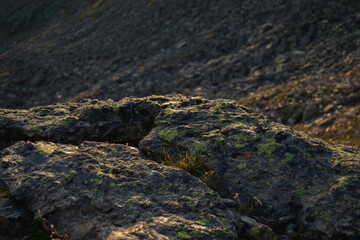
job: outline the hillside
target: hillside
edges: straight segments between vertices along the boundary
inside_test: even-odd
[[[303,0],[299,1],[283,0],[247,0],[239,1],[231,0],[219,1],[215,0],[183,1],[159,0],[90,0],[86,1],[22,0],[12,1],[0,0],[0,108],[27,108],[39,105],[93,98],[118,100],[127,96],[141,97],[154,94],[180,93],[191,96],[200,95],[211,99],[220,98],[231,98],[268,115],[271,119],[291,126],[327,140],[360,146],[360,105],[359,57],[360,35],[360,2],[351,0]]]

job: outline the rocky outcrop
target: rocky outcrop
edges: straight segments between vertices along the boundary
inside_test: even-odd
[[[44,218],[49,227],[53,224],[55,229],[64,236],[74,239],[144,239],[187,238],[191,236],[199,238],[220,239],[224,236],[229,239],[236,239],[233,214],[227,210],[217,194],[208,188],[204,183],[182,170],[165,166],[140,158],[137,149],[123,145],[110,144],[91,142],[85,142],[79,146],[58,144],[47,142],[19,142],[2,152],[2,181],[9,185],[11,195],[26,202],[30,211],[34,212],[37,219]]]
[[[179,95],[124,99],[118,102],[111,101],[87,100],[82,103],[65,103],[26,110],[0,110],[0,131],[3,135],[3,148],[1,155],[0,180],[8,186],[11,197],[23,201],[38,221],[42,220],[50,230],[52,226],[60,234],[75,239],[137,239],[141,238],[200,239],[273,238],[286,239],[298,237],[313,239],[359,239],[360,189],[360,151],[354,148],[329,144],[268,120],[262,115],[229,100],[210,100],[198,97],[186,97]],[[192,175],[183,170],[161,164],[163,156],[195,156],[204,160]]]

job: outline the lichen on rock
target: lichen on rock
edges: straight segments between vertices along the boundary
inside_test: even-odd
[[[121,239],[130,236],[134,238],[162,238],[237,239],[234,228],[238,228],[239,237],[250,237],[250,229],[240,232],[239,216],[248,214],[266,229],[271,228],[276,235],[282,235],[289,228],[294,229],[287,235],[297,235],[312,238],[338,238],[357,239],[359,235],[359,193],[360,151],[354,148],[329,144],[280,124],[271,122],[264,116],[229,100],[210,100],[199,97],[187,97],[179,95],[127,98],[117,102],[111,101],[87,100],[81,103],[66,103],[23,110],[0,110],[0,133],[3,137],[1,157],[0,180],[8,185],[12,196],[23,200],[35,214],[39,208],[47,221],[63,232],[81,238],[89,234],[96,239]],[[155,157],[165,153],[174,160],[178,156],[196,156],[205,160],[193,176],[178,168],[157,163]],[[223,204],[220,197],[236,200],[236,207]],[[139,151],[135,148],[115,143],[126,143],[138,147]],[[91,218],[94,224],[85,224]],[[26,142],[16,140],[31,140]]]
[[[222,204],[217,195],[199,180],[182,170],[165,166],[140,158],[135,148],[122,145],[91,142],[85,142],[79,146],[66,145],[47,142],[20,142],[2,151],[2,162],[6,163],[6,167],[0,167],[1,180],[9,186],[11,195],[16,198],[25,201],[32,212],[39,212],[35,218],[46,218],[45,222],[50,228],[51,224],[55,225],[57,230],[64,235],[68,235],[70,239],[119,239],[142,238],[174,238],[178,235],[189,235],[193,239],[204,237],[208,239],[220,239],[224,233],[227,239],[235,239],[234,217]],[[210,220],[205,222],[201,220],[205,217]]]

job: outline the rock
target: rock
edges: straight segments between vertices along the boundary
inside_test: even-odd
[[[303,113],[302,117],[302,121],[308,121],[315,118],[319,115],[319,111],[318,107],[314,104],[309,104],[311,105],[306,106]]]
[[[308,226],[315,231],[320,231],[304,220],[309,216],[317,219],[325,224],[324,211],[329,215],[329,225],[336,224],[338,230],[332,228],[322,229],[328,236],[332,236],[337,231],[346,231],[347,225],[339,226],[336,217],[340,212],[350,214],[350,210],[346,204],[341,204],[341,199],[348,198],[355,202],[358,197],[353,195],[350,189],[359,183],[353,172],[359,172],[359,154],[348,153],[335,146],[307,136],[275,123],[269,122],[264,116],[257,114],[230,101],[222,100],[209,100],[198,98],[183,98],[178,102],[170,105],[156,117],[153,130],[139,144],[139,148],[144,155],[149,155],[148,149],[160,155],[164,149],[174,154],[184,152],[205,155],[208,159],[206,166],[216,172],[223,180],[217,190],[223,196],[233,198],[237,193],[241,203],[252,208],[264,223],[268,219],[285,217],[291,215],[303,215],[303,220],[298,224]],[[329,189],[339,189],[339,183],[343,180],[346,187],[341,192],[335,191],[330,194]],[[326,210],[317,208],[321,206],[327,206]],[[342,178],[337,174],[342,171]],[[339,208],[343,210],[332,211]],[[335,192],[337,200],[333,196]],[[354,228],[352,234],[356,234]]]
[[[286,122],[291,125],[293,125],[301,121],[303,114],[303,107],[299,104],[295,104],[293,108],[292,106],[292,111],[289,112],[292,113]]]
[[[333,104],[329,104],[325,106],[323,111],[326,113],[330,112],[335,110],[335,105]]]
[[[29,110],[0,110],[0,129],[7,137],[1,140],[6,148],[1,151],[0,180],[9,186],[10,194],[15,198],[23,200],[39,221],[38,208],[48,225],[52,224],[63,234],[72,234],[72,239],[83,239],[90,235],[99,240],[106,235],[116,238],[139,237],[149,238],[152,232],[158,237],[207,238],[236,238],[235,231],[239,226],[240,214],[248,213],[262,223],[273,223],[275,234],[284,234],[289,223],[300,226],[300,234],[333,238],[344,236],[349,239],[359,239],[358,227],[360,220],[355,213],[360,211],[359,191],[360,151],[355,148],[346,148],[324,142],[280,124],[269,121],[266,117],[231,100],[210,100],[199,97],[187,97],[179,95],[127,98],[117,102],[111,101],[87,100],[80,103],[67,103],[33,108]],[[193,176],[177,168],[159,164],[164,153],[170,160],[166,163],[172,165],[177,157],[188,156],[192,159],[201,159],[201,164],[192,172]],[[235,199],[240,209],[227,206],[221,198]],[[269,227],[256,225],[252,230],[260,234]],[[107,142],[131,143],[132,147]],[[211,186],[212,190],[199,179]],[[69,141],[70,136],[77,140]]]
[[[0,193],[1,191],[0,200],[0,238],[5,240],[9,239],[31,239],[32,236],[35,239],[48,239],[48,233],[42,229],[40,225],[33,222],[31,216],[22,208],[22,204],[14,199],[9,199],[9,192],[3,184],[0,184]]]
[[[41,85],[44,81],[46,77],[43,73],[39,73],[30,81],[29,85],[32,87],[37,87]]]
[[[223,198],[221,199],[224,204],[230,207],[236,207],[238,205],[233,199]]]
[[[222,207],[220,197],[202,182],[184,171],[173,167],[163,166],[152,161],[142,159],[135,148],[122,145],[92,142],[85,142],[78,146],[51,143],[42,141],[35,143],[21,141],[1,152],[2,162],[9,163],[7,168],[0,167],[1,181],[9,186],[11,196],[24,201],[31,212],[35,213],[36,220],[41,218],[50,230],[53,224],[61,236],[67,236],[71,239],[112,239],[163,238],[177,238],[236,239],[232,214],[227,209]]]
[[[258,224],[258,225],[251,228],[250,230],[250,234],[254,239],[259,240],[273,240],[277,239],[275,235],[271,229],[267,226],[263,224]]]
[[[258,222],[254,219],[244,215],[243,214],[240,218],[242,222],[246,223],[247,224],[251,227],[254,227],[258,225]]]
[[[360,125],[356,130],[354,134],[354,138],[360,138]]]
[[[78,144],[85,140],[89,140],[104,141],[116,143],[126,143],[136,146],[139,141],[151,130],[155,118],[160,110],[160,105],[148,100],[130,101],[125,99],[120,102],[91,100],[85,100],[79,103],[60,104],[33,108],[28,111],[20,110],[0,110],[0,122],[6,128],[0,130],[7,139],[7,141],[25,140],[49,140],[53,142],[72,143]]]
[[[291,223],[287,225],[286,229],[286,233],[289,235],[291,235],[294,231],[294,227],[296,226],[292,223]]]
[[[335,119],[336,121],[335,117],[329,117],[331,118],[327,118],[322,120],[318,123],[319,127],[327,127],[334,123]]]

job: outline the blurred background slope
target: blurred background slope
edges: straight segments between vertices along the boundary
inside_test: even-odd
[[[111,99],[118,100],[126,96],[144,96],[154,94],[180,93],[187,95],[199,95],[209,98],[230,98],[266,114],[273,120],[289,125],[329,141],[360,146],[360,53],[360,1],[348,0],[222,0],[176,0],[71,0],[0,0],[0,108],[28,108],[33,106],[88,98]]]

